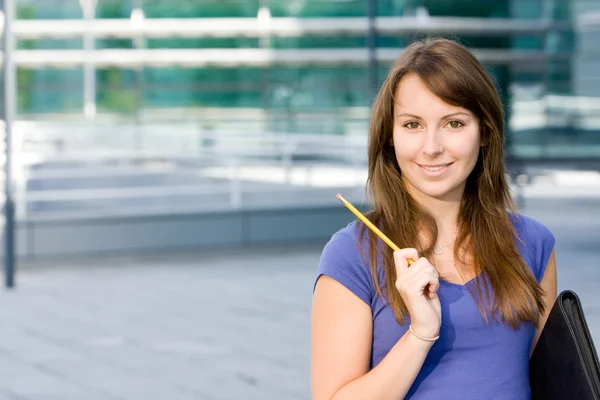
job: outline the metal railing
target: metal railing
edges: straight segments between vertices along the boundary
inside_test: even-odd
[[[340,189],[361,194],[364,186],[365,138],[330,135],[291,134],[263,132],[227,132],[210,139],[194,125],[179,125],[170,129],[147,126],[106,126],[24,123],[15,125],[15,137],[21,138],[15,153],[15,161],[19,166],[15,179],[18,218],[67,218],[73,216],[98,216],[162,212],[195,211],[269,206],[274,207],[299,203],[308,204],[335,200],[333,191]],[[139,134],[145,139],[139,143],[131,138]]]
[[[93,19],[88,25],[81,19],[45,20],[16,20],[15,25],[15,35],[21,39],[54,38],[76,38],[90,32],[97,38],[134,38],[138,33],[147,38],[194,37],[255,37],[265,35],[295,37],[305,35],[350,35],[365,36],[368,29],[367,17],[306,18],[284,17],[258,18],[145,18],[137,27],[130,18],[110,19]],[[428,34],[439,34],[443,33],[489,35],[508,34],[541,34],[553,29],[563,29],[570,27],[568,23],[533,19],[527,20],[503,18],[492,19],[486,18],[434,17],[423,18],[413,17],[377,17],[375,21],[377,30],[383,34],[396,35],[418,32]],[[596,20],[588,18],[586,24],[597,24]]]
[[[335,192],[341,191],[358,202],[364,200],[364,187],[366,180],[366,155],[368,121],[351,121],[343,134],[305,134],[260,130],[222,129],[217,125],[208,129],[198,122],[147,122],[139,124],[98,121],[94,122],[42,121],[16,121],[14,128],[14,163],[15,197],[18,219],[109,216],[241,209],[335,202]],[[516,102],[513,109],[514,148],[518,157],[544,158],[550,161],[564,157],[590,157],[600,161],[600,104],[597,100],[549,97],[542,100]],[[581,131],[561,133],[561,127],[572,129],[574,117]]]

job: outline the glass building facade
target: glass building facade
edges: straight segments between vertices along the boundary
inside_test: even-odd
[[[125,118],[143,115],[169,115],[170,110],[187,110],[186,117],[212,129],[247,129],[279,132],[365,135],[374,86],[384,78],[392,59],[411,41],[422,36],[446,36],[460,41],[475,50],[494,77],[506,106],[510,145],[515,153],[524,157],[600,157],[600,108],[594,98],[600,98],[600,58],[597,38],[600,31],[600,5],[594,0],[374,0],[374,19],[377,29],[369,37],[369,0],[97,0],[94,17],[100,20],[129,19],[136,8],[141,9],[146,20],[157,18],[198,18],[197,24],[221,18],[223,30],[217,35],[206,34],[195,37],[99,37],[94,40],[95,49],[185,49],[201,51],[225,49],[239,53],[239,61],[206,63],[198,66],[170,65],[166,62],[144,65],[140,68],[124,66],[100,66],[94,71],[96,108],[99,114],[116,114]],[[53,118],[57,115],[79,115],[84,107],[84,69],[80,65],[55,67],[50,66],[18,67],[18,113],[21,118]],[[17,0],[18,20],[82,19],[81,3],[77,0]],[[80,37],[18,38],[17,48],[21,50],[82,49],[85,41]],[[310,34],[277,34],[270,30],[269,23],[302,27],[305,20],[313,23],[317,17],[325,25],[337,20],[359,25],[364,29],[313,29]],[[259,34],[236,34],[237,18],[263,20],[267,28]],[[244,50],[260,50],[273,57],[272,61],[254,62]],[[376,59],[370,61],[367,48],[375,48]],[[448,29],[422,29],[437,24]],[[407,22],[407,26],[388,26]]]

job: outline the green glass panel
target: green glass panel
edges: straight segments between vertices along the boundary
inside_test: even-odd
[[[200,1],[180,0],[171,0],[167,1],[161,0],[144,0],[144,11],[147,17],[152,18],[187,18],[194,17],[198,18],[221,17],[256,17],[259,6],[258,0],[204,0]]]
[[[538,19],[543,17],[544,13],[544,4],[542,4],[548,0],[512,0],[511,5],[511,17],[519,19]]]
[[[131,39],[109,38],[104,39],[99,39],[95,40],[95,45],[97,49],[133,49],[133,42]]]
[[[540,50],[540,51],[544,50],[544,37],[540,35],[519,35],[511,38],[511,44],[512,42],[511,48],[522,50]]]
[[[206,48],[257,48],[259,44],[259,38],[231,37],[233,38],[149,38],[144,41],[147,48],[180,48],[184,49],[191,48],[201,49]]]
[[[269,6],[273,17],[359,17],[367,15],[367,4],[366,0],[269,0]]]
[[[16,45],[17,49],[59,49],[57,50],[66,49],[82,49],[83,45],[83,41],[79,38],[65,39],[43,38],[45,39],[21,39],[17,40]]]
[[[37,15],[36,11],[36,7],[34,4],[26,3],[17,3],[16,6],[16,18],[19,19],[34,19],[39,18]]]
[[[577,0],[573,1],[557,0],[546,0],[549,6],[551,18],[556,21],[570,21],[573,14],[573,8],[576,7],[579,14],[583,14],[590,11],[596,11],[600,10],[600,5],[598,1],[594,0]]]
[[[33,70],[21,68],[17,71],[17,88],[18,92],[17,101],[17,112],[22,113],[39,113],[69,111],[75,109],[81,109],[83,102],[83,95],[81,85],[83,77],[83,73],[81,69],[53,69]]]
[[[404,36],[399,35],[395,36],[390,36],[378,35],[376,39],[376,43],[377,47],[386,48],[400,48],[404,47],[410,43],[412,39]]]
[[[376,11],[378,16],[402,16],[410,12],[411,8],[415,7],[414,0],[377,0],[376,5]]]
[[[16,13],[17,18],[30,19],[64,19],[81,18],[82,12],[79,0],[47,0],[43,1],[27,2],[17,0]]]
[[[133,113],[136,107],[135,101],[136,101],[134,82],[134,71],[126,69],[110,68],[108,69],[101,69],[96,72],[97,82],[97,107],[99,111],[106,111],[129,114]]]
[[[294,48],[362,48],[366,46],[366,40],[364,37],[346,36],[320,37],[273,37],[270,39],[271,47],[286,49]]]
[[[96,17],[101,19],[104,18],[129,18],[131,15],[131,6],[128,1],[110,0],[98,0],[96,10]]]
[[[471,0],[422,0],[417,4],[423,4],[430,16],[448,16],[471,17],[484,17],[505,18],[509,16],[509,0],[479,0],[475,1]]]

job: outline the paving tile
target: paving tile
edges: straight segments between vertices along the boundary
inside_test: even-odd
[[[323,244],[307,246],[250,248],[227,253],[212,251],[194,255],[97,260],[20,267],[16,290],[9,292],[0,291],[0,320],[4,323],[0,333],[0,400],[193,400],[283,400],[310,400],[310,312],[313,278]],[[583,206],[532,200],[522,212],[542,221],[555,233],[560,289],[573,289],[580,295],[595,342],[600,344],[600,297],[596,295],[600,280],[600,201]]]

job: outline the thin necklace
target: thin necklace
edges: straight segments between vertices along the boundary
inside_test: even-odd
[[[434,244],[433,252],[437,255],[441,255],[443,252],[444,247],[447,247],[451,245],[455,242],[456,238],[453,241],[445,245],[441,244],[439,246],[439,250],[437,249],[435,245]],[[424,235],[421,233],[420,232],[420,236],[426,239]]]
[[[441,255],[443,252],[444,247],[447,247],[451,245],[456,241],[454,239],[451,243],[444,245],[440,244],[440,246],[438,251],[434,245],[433,252],[437,255]]]

